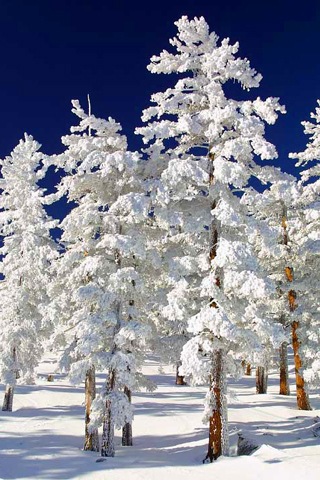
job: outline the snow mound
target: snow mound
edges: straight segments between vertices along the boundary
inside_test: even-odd
[[[281,458],[289,456],[282,450],[279,450],[267,444],[261,444],[255,452],[253,452],[252,456],[261,460],[266,461],[269,463],[275,463],[281,461]]]

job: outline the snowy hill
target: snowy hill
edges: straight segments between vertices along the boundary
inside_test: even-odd
[[[46,357],[39,367],[40,378],[36,386],[17,386],[13,413],[0,412],[0,479],[57,480],[68,479],[101,480],[143,479],[154,480],[195,480],[221,479],[262,480],[279,478],[286,480],[320,479],[320,438],[315,436],[320,406],[319,394],[310,395],[314,411],[298,411],[296,407],[293,371],[291,367],[291,397],[278,396],[278,377],[274,373],[270,375],[268,395],[255,395],[255,377],[245,377],[239,382],[230,384],[237,397],[230,403],[229,416],[230,423],[231,457],[221,458],[213,464],[202,464],[207,445],[207,427],[201,423],[203,398],[207,389],[203,387],[175,386],[173,370],[167,366],[162,374],[155,359],[150,358],[144,368],[144,373],[158,382],[158,390],[153,393],[140,392],[133,397],[135,408],[135,419],[133,425],[134,447],[121,447],[119,433],[116,442],[116,457],[97,462],[100,457],[95,453],[82,451],[84,428],[84,388],[70,385],[63,375],[54,374],[54,383],[46,382],[46,375],[55,371],[54,357]],[[256,441],[261,447],[251,456],[236,457],[236,445],[239,431]],[[104,375],[98,375],[98,380],[102,385]]]

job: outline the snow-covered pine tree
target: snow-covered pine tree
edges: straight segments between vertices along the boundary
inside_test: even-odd
[[[310,405],[304,370],[308,369],[317,354],[319,319],[319,312],[317,312],[317,300],[319,293],[316,264],[318,260],[316,233],[318,227],[313,221],[317,214],[313,213],[318,208],[316,197],[316,183],[303,187],[302,182],[297,183],[294,178],[287,177],[287,181],[283,180],[272,185],[270,189],[265,191],[262,195],[258,194],[250,198],[251,206],[260,217],[265,217],[270,225],[278,225],[278,245],[274,249],[271,256],[263,254],[262,262],[269,276],[277,282],[279,295],[278,300],[273,302],[271,307],[275,314],[279,316],[281,322],[287,332],[288,338],[280,347],[280,393],[286,395],[290,393],[289,387],[287,363],[287,343],[292,343],[295,361],[297,404],[299,409],[310,410]],[[313,286],[310,288],[310,279]]]
[[[79,126],[71,128],[72,134],[61,139],[67,148],[63,154],[54,158],[53,162],[67,173],[58,187],[58,196],[67,195],[68,200],[77,204],[61,224],[63,232],[61,240],[66,247],[66,251],[57,269],[57,275],[63,288],[57,298],[55,310],[59,313],[59,305],[69,304],[68,325],[69,340],[66,344],[63,359],[72,381],[76,383],[84,381],[89,372],[108,370],[108,375],[105,386],[95,399],[89,396],[92,404],[88,434],[96,432],[99,425],[103,424],[101,456],[114,456],[114,427],[119,428],[125,426],[124,438],[127,445],[132,443],[131,433],[132,410],[130,402],[132,389],[148,385],[139,370],[144,353],[144,343],[151,331],[140,311],[144,301],[144,288],[139,269],[144,264],[146,256],[143,236],[140,228],[147,218],[149,201],[143,190],[138,176],[140,156],[128,151],[126,137],[120,134],[121,126],[111,118],[104,120],[85,114],[78,101],[73,101],[73,111],[81,120]],[[61,338],[66,342],[66,335]],[[60,330],[66,329],[64,324]]]
[[[295,203],[296,213],[296,218],[293,226],[289,233],[294,243],[296,252],[294,265],[291,273],[293,284],[293,291],[298,292],[293,300],[295,306],[294,317],[292,327],[297,389],[297,401],[299,409],[307,410],[311,409],[308,397],[307,384],[316,385],[320,383],[320,357],[319,353],[320,329],[319,289],[320,281],[319,275],[320,263],[320,133],[320,99],[315,113],[311,112],[311,117],[314,121],[302,121],[305,135],[310,135],[310,140],[303,152],[291,153],[289,157],[298,159],[296,166],[299,167],[309,165],[301,173],[302,180],[300,185],[302,190]]]
[[[44,313],[49,300],[47,293],[47,287],[51,280],[50,272],[51,264],[57,257],[57,248],[50,235],[50,230],[55,228],[57,222],[47,215],[44,206],[47,202],[44,189],[40,188],[38,183],[47,174],[43,164],[44,156],[39,150],[41,146],[30,136],[26,134],[9,156],[0,161],[1,171],[0,187],[2,191],[0,198],[0,226],[3,243],[0,252],[3,258],[0,264],[0,271],[4,278],[1,282],[0,339],[1,350],[0,357],[0,378],[7,386],[2,410],[12,411],[14,388],[19,377],[21,382],[34,383],[34,372],[43,352],[43,341],[52,334],[52,325]]]
[[[251,68],[248,60],[237,57],[238,44],[230,45],[229,39],[224,39],[219,46],[216,33],[211,33],[203,17],[190,20],[185,16],[176,22],[179,35],[169,42],[178,50],[175,55],[164,51],[158,56],[152,57],[148,69],[153,73],[173,73],[184,74],[173,87],[152,96],[151,100],[155,105],[145,110],[142,119],[149,124],[137,130],[143,137],[145,144],[154,141],[146,151],[149,157],[149,177],[154,179],[156,203],[155,214],[158,219],[165,218],[168,225],[181,226],[180,244],[193,249],[194,263],[191,267],[194,275],[198,272],[203,279],[200,291],[201,310],[189,320],[189,330],[193,337],[183,349],[181,372],[197,383],[210,382],[210,388],[206,401],[205,417],[209,422],[209,441],[207,457],[210,461],[228,453],[228,431],[226,393],[226,373],[237,371],[237,365],[233,360],[234,356],[260,347],[259,336],[256,330],[267,328],[266,322],[250,306],[251,300],[265,298],[269,292],[267,286],[259,274],[259,266],[248,238],[258,233],[253,221],[248,222],[245,205],[241,205],[240,197],[253,176],[265,184],[277,176],[272,167],[263,167],[255,161],[255,154],[262,160],[274,159],[277,155],[275,147],[264,139],[264,123],[274,124],[279,112],[285,112],[276,98],[239,101],[226,98],[223,85],[230,80],[237,81],[246,90],[259,86],[261,76]],[[180,259],[180,264],[188,266],[187,256]]]
[[[268,243],[261,246],[258,236],[255,248],[259,261],[265,272],[265,275],[274,281],[277,286],[277,295],[268,302],[267,309],[275,321],[282,324],[287,338],[280,347],[279,352],[275,352],[270,344],[266,345],[267,349],[264,357],[269,363],[271,358],[277,356],[280,361],[280,394],[290,395],[287,358],[287,346],[290,341],[290,323],[291,317],[290,308],[290,304],[288,300],[289,292],[292,288],[287,276],[290,251],[288,244],[288,222],[287,205],[293,206],[293,198],[297,198],[297,190],[296,179],[291,175],[279,172],[279,176],[278,180],[262,193],[248,190],[241,200],[246,203],[251,214],[261,220],[267,222],[270,232]],[[258,372],[257,378],[263,378],[262,372]],[[257,390],[263,390],[257,386]],[[265,367],[262,362],[261,367]]]

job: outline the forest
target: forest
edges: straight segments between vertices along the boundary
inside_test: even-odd
[[[230,386],[254,374],[256,396],[267,394],[269,371],[276,372],[278,395],[290,397],[288,358],[293,358],[295,378],[295,410],[312,411],[310,395],[320,384],[320,307],[319,303],[320,239],[320,100],[315,99],[315,108],[309,119],[298,119],[306,135],[305,151],[289,153],[290,160],[297,166],[298,178],[274,165],[278,148],[266,139],[268,130],[286,110],[279,98],[252,95],[263,79],[246,58],[238,56],[239,44],[218,38],[202,16],[190,20],[184,15],[175,23],[177,32],[168,49],[152,57],[147,68],[153,74],[171,74],[171,87],[151,95],[150,105],[142,113],[143,126],[135,128],[143,143],[142,151],[131,151],[121,126],[114,118],[101,119],[92,114],[89,95],[85,106],[72,99],[75,126],[62,139],[63,153],[48,155],[31,135],[25,134],[11,154],[0,161],[1,295],[0,320],[0,378],[4,388],[2,411],[8,424],[15,411],[15,396],[23,386],[37,384],[39,362],[48,354],[57,358],[57,372],[64,374],[71,386],[84,385],[83,426],[84,436],[81,448],[98,453],[102,458],[117,456],[116,430],[121,430],[121,446],[134,446],[134,399],[138,392],[156,392],[157,384],[143,369],[148,359],[156,358],[160,365],[174,367],[176,387],[205,388],[202,419],[206,426],[207,444],[199,464],[229,456],[228,402],[233,401]],[[61,222],[47,212],[61,201],[68,201],[69,211]],[[257,445],[239,434],[238,456],[256,451]],[[59,177],[52,194],[43,186],[52,171]],[[229,83],[238,85],[241,99],[229,96]],[[101,387],[95,385],[98,374],[104,379]],[[320,437],[320,429],[313,429],[313,437]],[[54,372],[45,379],[49,386]]]

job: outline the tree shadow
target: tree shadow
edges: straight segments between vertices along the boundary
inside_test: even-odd
[[[234,427],[241,431],[244,436],[255,440],[259,444],[266,444],[278,449],[292,449],[318,445],[320,442],[320,438],[314,436],[312,430],[317,422],[317,418],[308,416],[298,416],[294,416],[282,421],[277,420],[244,422],[233,422]]]
[[[141,436],[136,439],[133,447],[127,448],[120,446],[120,438],[116,438],[116,457],[107,459],[104,463],[95,463],[100,454],[92,452],[85,452],[81,450],[82,441],[80,437],[72,435],[56,435],[43,431],[39,431],[34,435],[25,435],[3,431],[5,438],[0,439],[1,459],[1,477],[5,480],[29,477],[30,479],[39,478],[63,480],[68,479],[102,470],[142,468],[154,468],[172,466],[186,466],[201,463],[205,455],[205,445],[191,445],[201,440],[206,441],[207,435],[206,429],[199,429],[193,433],[182,435],[166,435],[162,436],[148,435]]]
[[[84,416],[85,407],[78,405],[71,405],[67,406],[59,405],[60,406],[35,408],[31,407],[23,407],[18,409],[11,412],[1,412],[0,422],[9,421],[14,418],[29,418],[44,417],[44,419],[49,420],[55,417],[66,416],[72,416],[72,418],[76,418]]]
[[[21,433],[3,432],[6,437],[0,440],[0,445],[3,449],[1,463],[4,467],[1,471],[1,475],[4,480],[11,479],[18,479],[23,476],[32,479],[38,477],[48,480],[62,480],[100,471],[118,469],[120,479],[121,470],[134,469],[147,469],[167,467],[184,467],[201,464],[206,452],[207,437],[208,433],[207,427],[195,429],[192,433],[165,435],[158,435],[154,434],[144,435],[135,438],[133,447],[127,448],[120,446],[120,437],[116,439],[116,457],[110,458],[100,464],[95,461],[100,457],[97,453],[81,451],[82,438],[74,435],[54,435],[45,430],[38,432],[34,435],[21,435]],[[291,417],[286,421],[233,423],[229,426],[234,435],[236,429],[253,437],[261,444],[266,444],[278,449],[314,446],[320,440],[311,436],[311,427],[315,424],[313,419],[309,417]],[[280,459],[265,459],[266,463],[278,463]]]

